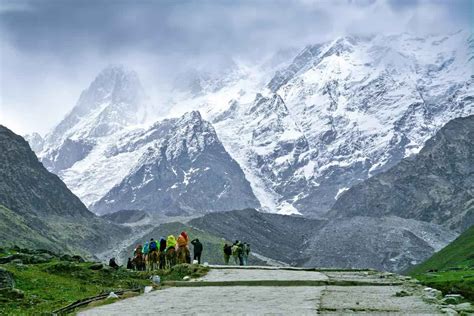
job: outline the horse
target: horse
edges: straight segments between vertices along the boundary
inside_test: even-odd
[[[178,263],[182,264],[183,263],[190,263],[190,252],[188,248],[189,247],[183,246],[185,247],[179,247],[177,253]]]
[[[166,266],[168,269],[172,267],[176,264],[176,251],[174,247],[168,247],[166,251]]]
[[[159,254],[159,269],[165,269],[166,267],[166,248],[164,251],[160,251]]]
[[[133,258],[132,263],[132,264],[135,270],[142,271],[146,270],[145,269],[145,260],[143,254],[139,253]]]
[[[150,270],[152,271],[157,269],[158,268],[159,260],[159,252],[156,250],[152,250],[148,255],[147,266],[148,270]]]

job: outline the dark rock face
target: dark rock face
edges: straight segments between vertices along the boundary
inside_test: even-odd
[[[210,123],[203,120],[198,112],[191,112],[178,119],[167,120],[158,123],[149,130],[144,132],[142,137],[132,136],[138,141],[134,142],[125,142],[127,148],[117,148],[110,153],[117,154],[124,150],[131,150],[144,143],[149,145],[148,149],[140,159],[140,163],[122,182],[111,190],[100,200],[92,206],[93,210],[100,214],[109,213],[119,209],[136,209],[154,213],[173,215],[188,215],[250,207],[258,207],[259,203],[252,191],[250,186],[238,164],[231,158],[222,145]]]
[[[328,215],[339,219],[357,216],[367,216],[379,218],[386,216],[395,216],[439,224],[451,229],[464,230],[474,224],[474,148],[474,116],[455,119],[446,124],[434,137],[429,140],[419,154],[411,158],[405,159],[387,171],[377,175],[353,187],[346,192],[342,194]]]
[[[2,243],[7,244],[16,243],[34,248],[45,248],[56,250],[71,251],[76,250],[86,254],[109,246],[113,238],[128,232],[128,230],[108,223],[91,213],[84,205],[66,186],[58,177],[45,169],[23,138],[15,134],[4,126],[0,126],[0,190],[0,220]],[[4,230],[9,234],[3,234]]]
[[[51,215],[80,216],[86,218],[92,218],[94,217],[76,196],[70,192],[62,181],[55,175],[47,171],[39,161],[27,143],[22,137],[15,134],[3,126],[0,126],[0,177],[2,180],[0,183],[0,203],[13,211],[20,213],[42,215]]]
[[[275,76],[270,81],[267,86],[272,92],[276,92],[280,87],[287,83],[303,68],[314,58],[321,52],[321,45],[312,45],[306,47],[303,51],[298,54],[290,65],[285,69],[276,72]]]
[[[263,213],[250,209],[220,213],[213,213],[194,219],[189,222],[191,226],[229,240],[239,240],[249,242],[253,252],[271,259],[294,266],[348,268],[372,268],[387,271],[402,271],[424,260],[454,239],[456,234],[439,225],[395,217],[376,218],[366,217],[358,217],[340,220],[325,221],[292,216]]]
[[[107,220],[114,222],[118,224],[133,223],[139,222],[145,220],[149,217],[148,213],[138,210],[122,210],[112,213],[106,214],[102,216],[101,217]]]
[[[308,247],[304,249],[303,256],[308,259],[302,265],[307,266],[345,268],[372,268],[382,271],[391,271],[398,272],[403,271],[410,267],[427,259],[435,252],[453,240],[456,234],[441,226],[420,221],[395,217],[374,218],[370,217],[355,217],[351,218],[329,221],[321,230],[315,231],[308,241]]]

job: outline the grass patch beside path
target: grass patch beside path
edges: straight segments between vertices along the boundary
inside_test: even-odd
[[[146,274],[120,269],[116,271],[111,269],[90,270],[91,263],[73,263],[54,260],[48,263],[27,265],[5,264],[1,266],[13,274],[16,289],[21,290],[24,294],[24,298],[4,301],[0,306],[0,314],[4,315],[17,314],[33,314],[50,313],[54,310],[84,298],[121,289],[128,289],[151,284]]]
[[[407,273],[416,278],[426,285],[440,290],[445,294],[461,294],[467,299],[474,303],[474,225],[461,234],[458,238],[424,262],[411,268]]]
[[[127,270],[121,268],[117,270],[92,262],[79,262],[71,260],[64,260],[57,256],[53,256],[48,261],[34,264],[8,263],[0,264],[1,268],[5,269],[11,273],[15,282],[14,289],[19,290],[21,295],[14,297],[8,292],[0,293],[0,315],[36,315],[49,314],[53,311],[66,306],[79,300],[113,291],[140,288],[151,284],[150,275],[159,275],[163,281],[182,280],[184,276],[199,277],[207,274],[208,268],[195,265],[177,265],[171,270],[148,272],[139,272]],[[4,249],[0,254],[0,258],[18,252]]]
[[[435,288],[442,291],[444,295],[449,294],[460,294],[464,296],[470,302],[474,303],[474,269],[464,269],[466,270],[443,271],[418,274],[412,275],[419,280],[423,284],[430,287]]]

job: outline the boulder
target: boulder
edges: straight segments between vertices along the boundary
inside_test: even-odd
[[[424,296],[427,298],[441,299],[442,297],[442,292],[436,289],[435,289],[428,287],[424,289]]]
[[[472,313],[474,312],[474,308],[471,303],[467,302],[465,303],[463,303],[455,305],[454,309],[459,312]]]
[[[442,299],[442,303],[445,304],[454,304],[452,305],[458,304],[462,301],[463,297],[459,294],[448,294]]]
[[[444,307],[446,308],[442,308],[441,311],[445,314],[449,316],[455,316],[459,314],[453,309],[448,307]]]
[[[74,255],[73,257],[72,255],[72,259],[76,262],[82,263],[86,261],[82,258],[82,257],[78,255]]]
[[[18,253],[0,258],[0,264],[10,263],[14,260],[19,259],[25,264],[35,264],[48,262],[49,260],[46,259],[39,255],[34,255],[21,253]]]
[[[72,256],[68,255],[69,254],[65,254],[61,256],[60,259],[60,260],[65,261],[74,261]]]
[[[104,268],[102,267],[104,267],[102,263],[96,263],[92,264],[89,268],[89,269],[94,270],[100,270]]]
[[[18,265],[22,265],[23,263],[24,262],[20,259],[15,259],[10,262],[12,264]]]
[[[4,289],[0,289],[0,299],[8,299],[6,300],[21,299],[25,297],[24,292],[20,290],[12,288],[2,288]]]
[[[12,273],[3,268],[0,268],[0,288],[13,288],[15,285],[14,279]]]

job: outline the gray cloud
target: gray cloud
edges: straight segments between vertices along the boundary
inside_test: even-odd
[[[150,89],[156,89],[183,66],[195,63],[220,64],[234,57],[252,60],[287,47],[299,47],[347,33],[382,33],[408,31],[416,33],[445,32],[470,27],[472,4],[470,0],[434,1],[420,0],[348,0],[344,1],[300,0],[291,1],[275,0],[251,1],[220,0],[161,1],[89,0],[78,1],[64,0],[9,1],[0,0],[0,122],[21,132],[39,131],[43,133],[60,119],[73,105],[79,94],[100,69],[111,63],[123,63],[139,70],[144,76]]]

